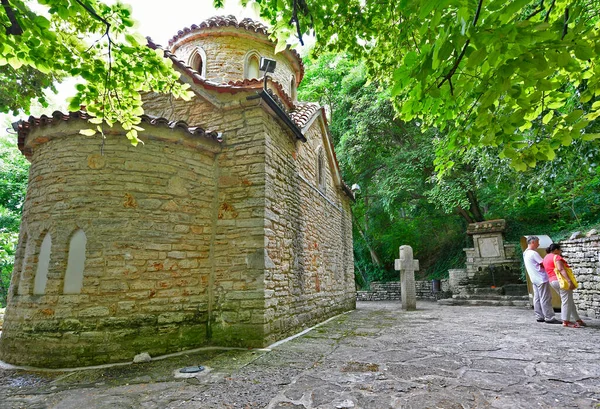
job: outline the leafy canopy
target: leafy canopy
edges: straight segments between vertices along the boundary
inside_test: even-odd
[[[19,151],[15,141],[0,136],[0,309],[6,305],[6,299],[13,267],[15,249],[18,239],[21,214],[21,209],[24,202],[27,185],[29,163]]]
[[[191,98],[184,84],[178,82],[178,76],[172,68],[170,60],[163,58],[162,52],[155,51],[146,46],[146,40],[135,32],[130,7],[118,2],[111,6],[95,0],[40,0],[36,2],[28,0],[3,0],[0,11],[0,80],[3,85],[0,95],[0,112],[17,114],[18,109],[28,112],[32,98],[36,99],[44,105],[48,105],[43,90],[52,87],[52,80],[78,76],[82,82],[76,86],[77,94],[70,102],[69,110],[78,110],[82,104],[95,118],[96,129],[84,131],[89,135],[103,130],[101,124],[113,125],[118,122],[128,131],[127,136],[133,143],[137,143],[137,132],[143,128],[138,127],[143,110],[140,93],[148,91],[171,93],[176,97]]]
[[[520,171],[535,166],[537,162],[552,160],[558,147],[570,145],[575,139],[592,140],[600,136],[586,129],[600,114],[600,72],[599,3],[580,0],[392,0],[293,0],[289,2],[274,0],[247,0],[259,7],[262,16],[274,25],[275,36],[281,41],[291,35],[301,36],[314,33],[319,50],[346,51],[356,57],[364,57],[371,77],[389,83],[396,110],[406,122],[418,117],[425,127],[437,127],[444,136],[437,146],[437,166],[442,172],[452,166],[456,158],[474,146],[500,147],[499,154]]]

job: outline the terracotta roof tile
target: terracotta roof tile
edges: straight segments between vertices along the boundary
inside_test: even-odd
[[[21,120],[12,125],[14,129],[18,134],[18,144],[19,150],[25,154],[24,149],[25,138],[32,128],[56,124],[63,121],[68,121],[72,119],[78,119],[87,120],[93,117],[84,111],[78,111],[66,113],[59,111],[54,111],[51,116],[42,115],[38,118],[31,116],[26,120]],[[198,127],[191,127],[183,121],[170,121],[165,118],[158,118],[145,115],[140,116],[142,123],[147,123],[154,126],[165,126],[173,129],[177,128],[182,129],[192,136],[203,136],[221,143],[222,139],[220,133],[213,131],[206,131],[202,128]]]
[[[166,126],[172,129],[179,128],[194,136],[204,136],[210,139],[212,139],[218,142],[222,142],[222,138],[221,133],[214,131],[208,131],[203,128],[196,126],[190,126],[184,121],[170,121],[163,117],[154,117],[146,115],[141,115],[141,121],[149,124],[155,126]]]
[[[244,18],[239,23],[234,15],[230,15],[228,16],[214,16],[198,24],[194,24],[179,31],[168,41],[168,45],[171,46],[177,42],[177,40],[190,33],[214,28],[225,27],[234,27],[261,34],[267,37],[270,35],[268,27],[261,23],[248,18]],[[298,83],[300,83],[304,75],[304,65],[301,57],[296,50],[293,49],[288,45],[287,49],[297,61],[300,67],[300,77]]]
[[[198,24],[194,24],[191,26],[178,31],[176,35],[169,40],[169,45],[171,45],[184,35],[192,32],[199,31],[204,29],[224,27],[230,26],[236,28],[240,28],[265,35],[269,35],[268,27],[261,23],[248,18],[246,18],[238,22],[235,16],[231,15],[227,16],[214,16]]]
[[[239,23],[234,15],[230,15],[228,16],[214,16],[198,24],[194,24],[190,26],[178,31],[176,35],[169,40],[169,45],[173,44],[181,37],[191,32],[199,31],[203,29],[225,27],[230,26],[236,28],[240,28],[265,35],[269,35],[268,27],[261,23],[248,18],[244,18]]]
[[[299,128],[303,128],[315,114],[320,108],[319,104],[315,103],[300,103],[300,102],[295,105],[293,110],[288,114],[292,120],[296,123]]]

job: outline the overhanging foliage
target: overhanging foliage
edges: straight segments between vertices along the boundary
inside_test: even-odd
[[[470,148],[476,146],[500,147],[498,154],[519,171],[534,167],[538,162],[552,160],[560,146],[568,146],[575,140],[594,140],[600,135],[587,128],[600,114],[599,18],[600,4],[595,0],[384,0],[380,1],[296,0],[285,2],[270,0],[249,0],[260,8],[262,16],[274,25],[275,35],[280,41],[291,35],[315,34],[319,50],[345,51],[365,59],[371,77],[388,84],[398,113],[406,122],[417,117],[427,127],[436,127],[443,135],[436,145],[437,168],[444,173]]]

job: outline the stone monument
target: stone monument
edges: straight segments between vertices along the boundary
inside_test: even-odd
[[[467,230],[467,234],[472,236],[473,240],[473,248],[468,248],[464,249],[467,259],[466,266],[469,282],[476,285],[500,287],[506,284],[519,283],[520,271],[520,258],[515,256],[515,244],[507,244],[504,240],[504,232],[506,228],[506,223],[504,219],[498,219],[482,222],[469,224]]]
[[[419,270],[419,261],[413,258],[413,251],[410,245],[404,245],[399,247],[399,257],[401,258],[395,260],[395,270],[400,271],[402,308],[408,311],[416,310],[416,289],[414,276],[414,272]]]
[[[469,295],[476,291],[480,292],[484,289],[496,291],[500,294],[511,295],[521,295],[523,283],[520,279],[521,272],[520,267],[521,255],[515,252],[516,248],[515,244],[504,242],[504,232],[506,228],[506,222],[503,218],[468,224],[467,235],[471,236],[473,241],[473,247],[464,249],[466,256],[466,265],[464,269],[449,269],[449,280],[451,290],[455,296]]]

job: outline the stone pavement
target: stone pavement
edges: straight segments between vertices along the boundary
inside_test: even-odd
[[[402,312],[399,301],[358,303],[357,310],[338,316],[302,335],[274,347],[269,350],[205,350],[141,364],[73,372],[34,372],[10,369],[0,369],[0,408],[112,408],[267,408],[271,409],[398,408],[600,408],[600,320],[588,320],[590,327],[577,329],[535,322],[531,309],[512,307],[441,306],[431,302],[418,302],[416,311]],[[173,376],[182,366],[205,365],[207,370],[189,378],[179,380]]]

